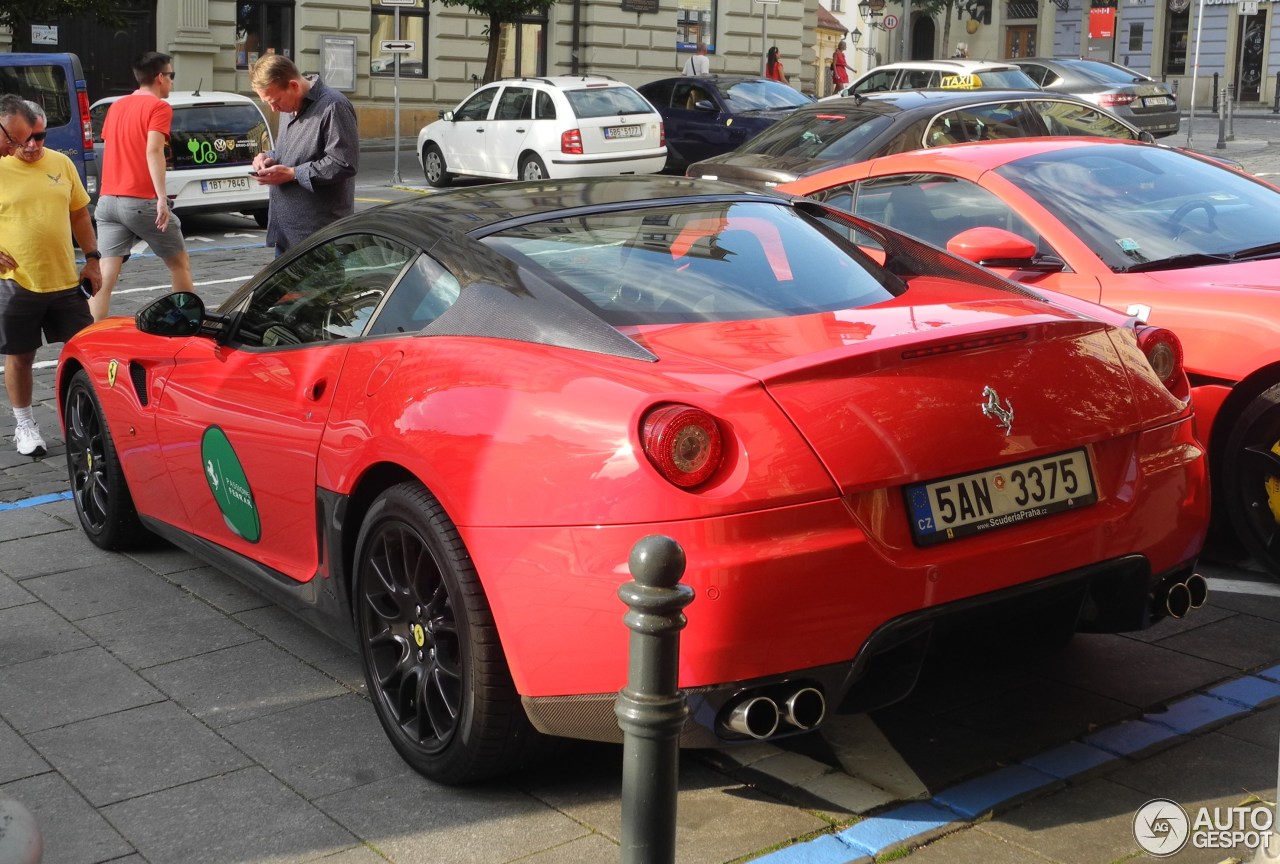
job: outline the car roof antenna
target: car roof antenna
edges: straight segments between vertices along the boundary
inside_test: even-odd
[[[197,87],[193,90],[192,95],[195,97],[200,97],[201,95],[200,91],[202,84],[203,79],[201,78],[198,82]]]

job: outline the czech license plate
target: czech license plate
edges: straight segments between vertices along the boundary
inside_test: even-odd
[[[1147,97],[1143,99],[1143,104],[1148,107],[1163,106],[1171,104],[1171,98],[1166,96],[1157,96],[1155,97]]]
[[[642,127],[638,125],[629,125],[625,126],[604,127],[604,136],[606,140],[629,138],[637,138],[642,137]]]
[[[214,193],[230,191],[248,191],[250,188],[249,178],[245,177],[243,178],[229,178],[205,180],[201,182],[203,193]]]
[[[1093,504],[1097,498],[1087,451],[1081,448],[1050,456],[949,478],[906,486],[905,493],[916,545],[926,546],[993,529],[1018,524],[1055,513]]]

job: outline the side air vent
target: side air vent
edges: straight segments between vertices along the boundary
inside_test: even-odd
[[[139,401],[142,406],[147,406],[149,402],[149,398],[147,384],[147,373],[145,368],[141,364],[131,361],[129,365],[129,373],[131,381]]]

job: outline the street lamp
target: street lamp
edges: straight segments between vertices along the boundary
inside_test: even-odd
[[[882,15],[883,0],[874,5],[866,0],[862,0],[857,4],[857,8],[861,17],[868,25],[870,29],[887,29],[878,20]]]
[[[876,49],[872,47],[858,47],[863,34],[860,30],[855,27],[853,31],[849,34],[849,38],[856,51],[872,56],[876,54]]]

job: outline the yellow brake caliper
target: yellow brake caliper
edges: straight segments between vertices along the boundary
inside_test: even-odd
[[[1265,481],[1265,486],[1268,500],[1268,504],[1274,520],[1280,524],[1280,478],[1268,474]],[[1280,440],[1272,445],[1271,451],[1280,456]]]

